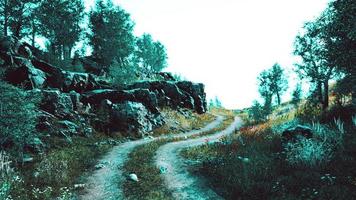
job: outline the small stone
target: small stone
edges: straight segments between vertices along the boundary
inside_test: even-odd
[[[131,180],[135,182],[138,182],[139,181],[137,175],[133,173],[132,173],[130,174],[129,175],[129,180]]]
[[[81,190],[85,188],[85,184],[74,184],[74,189],[79,190]]]
[[[96,165],[95,164],[95,169],[98,169],[96,170],[101,169],[105,167],[105,165],[101,163]]]

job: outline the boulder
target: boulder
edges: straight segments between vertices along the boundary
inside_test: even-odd
[[[145,134],[151,132],[155,128],[164,124],[163,116],[158,113],[155,114],[151,112],[141,103],[129,101],[114,104],[110,100],[104,99],[97,111],[97,117],[94,121],[95,125],[93,126],[98,130],[106,132],[115,132],[119,131],[128,135],[141,138]]]
[[[140,103],[127,101],[127,102],[116,104],[113,105],[111,114],[110,125],[110,131],[126,131],[132,134],[136,137],[142,138],[144,134],[149,132],[153,130],[153,126],[149,118],[151,117],[149,112],[144,105]]]
[[[174,109],[181,107],[185,108],[192,109],[199,113],[205,113],[207,109],[206,96],[204,89],[204,84],[199,84],[193,83],[189,81],[182,81],[178,82],[168,81],[142,81],[126,86],[125,88],[126,90],[141,89],[147,89],[152,92],[156,94],[158,106],[162,107],[167,106],[171,107]]]
[[[73,118],[73,113],[74,113],[72,100],[71,99],[70,95],[66,93],[62,93],[58,90],[42,90],[41,92],[43,96],[43,98],[40,105],[40,108],[47,112],[52,114],[57,117],[61,119],[69,119]]]
[[[147,89],[122,90],[102,89],[97,89],[99,90],[95,90],[88,92],[82,94],[81,101],[85,104],[90,104],[94,105],[99,106],[103,100],[108,100],[112,102],[113,103],[122,103],[126,101],[129,101],[141,103],[145,105],[150,111],[150,112],[157,113],[159,112],[157,106],[158,108],[157,98],[155,94],[156,93],[151,92]]]
[[[66,120],[61,120],[63,121],[59,121],[56,123],[58,128],[59,128],[59,132],[67,136],[70,136],[79,135],[80,131],[80,129],[78,125],[70,121]]]
[[[309,139],[313,137],[312,129],[306,126],[298,125],[292,128],[289,128],[287,129],[282,132],[282,139],[283,143],[293,142],[297,142],[298,140],[302,138],[306,138]]]
[[[44,61],[35,58],[31,60],[32,64],[35,68],[39,69],[46,73],[47,77],[46,78],[46,86],[49,87],[53,88],[62,89],[63,87],[64,79],[64,75],[61,69],[50,64]]]
[[[74,91],[80,93],[87,91],[89,91],[97,88],[98,86],[98,84],[95,79],[95,76],[88,73],[84,73],[74,72],[64,71],[63,74],[64,78],[63,91],[65,92]]]
[[[5,80],[10,83],[15,85],[19,85],[25,88],[26,89],[43,88],[46,80],[46,74],[42,71],[33,67],[33,66],[29,60],[22,58],[18,57],[14,60],[16,64],[16,66],[14,67],[10,67],[6,70],[5,75]]]
[[[194,109],[200,114],[205,113],[207,110],[207,104],[206,99],[205,88],[204,84],[198,83],[193,83],[189,81],[179,81],[181,82],[177,82],[177,86],[191,96],[194,100]]]

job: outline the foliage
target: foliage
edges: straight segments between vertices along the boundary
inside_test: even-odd
[[[301,84],[297,84],[296,88],[295,89],[292,93],[292,101],[291,101],[294,106],[295,104],[295,107],[299,107],[298,106],[301,100],[302,92],[301,88]]]
[[[262,71],[260,74],[258,78],[259,86],[259,91],[260,95],[264,98],[265,102],[265,106],[271,106],[272,102],[272,95],[276,95],[278,105],[282,104],[281,103],[281,96],[286,90],[288,86],[288,83],[284,73],[284,71],[278,63],[276,63],[270,69]]]
[[[84,4],[82,0],[54,0],[52,1],[43,1],[42,0],[37,12],[37,17],[41,28],[38,30],[40,34],[46,38],[49,43],[48,48],[51,58],[50,56],[52,62],[57,62],[56,64],[62,63],[57,61],[67,60],[71,57],[71,53],[75,43],[79,41],[83,30],[80,25],[84,17]]]
[[[129,59],[132,55],[134,51],[134,43],[135,39],[133,33],[134,22],[131,19],[129,14],[119,6],[114,6],[111,0],[104,1],[102,0],[97,0],[95,3],[95,7],[90,11],[89,16],[89,27],[92,32],[88,35],[89,39],[89,43],[93,49],[93,56],[97,62],[107,69],[115,60],[119,66],[125,66]]]
[[[119,63],[115,62],[114,63],[110,65],[108,72],[109,77],[111,77],[112,83],[113,85],[118,86],[124,84],[129,84],[137,80],[138,79],[137,75],[138,71],[137,68],[134,63],[132,63],[128,62],[128,63],[124,65],[120,65]]]
[[[333,153],[330,147],[326,144],[320,141],[316,141],[311,139],[302,138],[304,139],[300,139],[298,142],[292,143],[293,142],[288,143],[285,150],[286,152],[286,159],[289,164],[293,166],[299,166],[318,167],[322,167],[324,166],[332,159]]]
[[[16,150],[19,154],[20,158],[22,158],[23,148],[25,144],[33,138],[35,133],[36,115],[36,104],[38,101],[38,99],[26,93],[22,90],[4,82],[0,82],[0,100],[1,98],[0,107],[0,148],[5,148],[11,146],[13,144]]]
[[[34,31],[28,29],[33,29],[32,24],[34,17],[35,8],[38,6],[39,0],[4,0],[0,2],[0,11],[2,14],[0,19],[2,26],[3,35],[6,36],[10,35],[8,31],[11,31],[12,35],[20,39],[29,34],[29,33]]]
[[[257,101],[255,100],[253,103],[252,107],[250,108],[249,113],[248,112],[250,118],[254,120],[256,122],[261,122],[266,119],[266,115],[262,105]]]
[[[167,55],[166,50],[162,43],[158,41],[153,41],[152,36],[146,33],[141,36],[141,37],[137,38],[136,43],[135,59],[139,66],[140,71],[140,75],[144,77],[149,77],[155,73],[157,73],[161,71],[166,67],[167,67]]]
[[[51,150],[42,155],[36,156],[33,165],[23,167],[18,169],[24,181],[11,190],[11,196],[16,199],[35,199],[48,200],[57,198],[60,199],[71,199],[75,190],[74,185],[83,180],[78,179],[84,172],[92,169],[96,163],[98,158],[108,152],[113,146],[107,141],[111,141],[121,139],[120,137],[111,138],[102,134],[98,133],[91,137],[87,138],[79,137],[74,137],[72,144],[60,144],[59,142],[61,138],[54,137],[50,138],[47,142]]]

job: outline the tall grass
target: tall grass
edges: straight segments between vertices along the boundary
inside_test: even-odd
[[[11,163],[9,156],[7,156],[5,152],[1,151],[0,154],[0,199],[7,199],[9,196],[10,191],[14,176],[14,172],[13,167],[12,169],[10,165]]]

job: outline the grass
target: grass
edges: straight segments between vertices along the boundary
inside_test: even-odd
[[[226,199],[356,199],[356,160],[354,155],[356,155],[356,137],[353,133],[356,131],[356,127],[350,123],[343,124],[341,121],[335,121],[336,125],[332,124],[328,125],[316,125],[322,127],[317,134],[315,141],[328,142],[335,147],[325,150],[334,152],[331,158],[324,160],[317,160],[321,157],[315,157],[322,151],[314,152],[318,149],[312,148],[308,148],[319,143],[309,140],[303,145],[296,144],[296,149],[292,150],[294,156],[301,156],[308,162],[301,162],[297,159],[298,163],[288,161],[288,153],[282,144],[280,134],[281,133],[277,133],[278,126],[285,127],[284,125],[293,119],[287,115],[264,123],[253,126],[243,127],[225,142],[204,145],[199,147],[186,149],[180,153],[186,158],[195,162],[189,170],[197,175],[206,177],[214,190]],[[318,162],[313,165],[309,164],[313,159]],[[344,132],[344,137],[341,139],[337,136]],[[305,151],[309,149],[314,151]]]
[[[49,152],[34,157],[34,163],[18,167],[19,179],[22,181],[19,181],[15,184],[10,193],[13,199],[39,199],[44,200],[57,198],[64,199],[70,198],[72,196],[74,189],[74,184],[80,183],[82,180],[78,179],[86,172],[90,172],[95,164],[98,158],[108,152],[113,146],[109,144],[97,145],[98,143],[107,141],[109,137],[99,133],[90,138],[78,137],[73,137],[73,144],[68,144],[59,141],[64,140],[60,138],[52,138],[49,142],[52,146]],[[115,139],[121,139],[119,136]]]
[[[160,200],[173,199],[171,193],[165,188],[164,181],[160,174],[160,170],[155,166],[154,162],[154,158],[155,154],[159,147],[169,142],[180,140],[176,138],[177,139],[168,139],[155,141],[145,145],[142,145],[134,149],[129,155],[129,160],[125,164],[124,168],[124,172],[127,176],[129,173],[133,173],[138,174],[139,182],[134,182],[127,180],[124,184],[124,192],[126,199],[143,199],[152,200],[150,199]],[[212,130],[205,132],[199,135],[191,136],[190,138],[200,137],[199,136],[211,134],[224,129],[233,122],[234,119],[232,113],[227,113],[228,115],[221,125],[217,127]],[[210,121],[211,121],[211,117],[205,118],[207,117],[202,116],[202,121],[198,124],[205,124]]]
[[[136,199],[149,200],[153,199],[160,200],[166,200],[173,199],[169,191],[165,188],[163,179],[160,175],[160,171],[154,164],[154,159],[155,153],[160,146],[168,142],[170,140],[162,140],[158,141],[152,142],[148,144],[140,146],[130,153],[129,157],[129,161],[125,164],[124,168],[125,174],[134,173],[138,176],[140,182],[125,181],[124,186],[124,192],[126,199]]]
[[[205,124],[207,122],[213,121],[215,117],[211,114],[207,113],[203,114],[200,114],[200,115],[188,110],[184,110],[185,115],[179,112],[173,110],[169,108],[165,108],[161,111],[165,118],[166,122],[163,126],[158,128],[154,130],[154,135],[157,136],[167,134],[174,134],[184,132],[189,130],[202,128]]]

